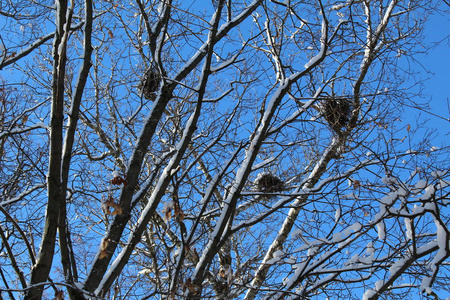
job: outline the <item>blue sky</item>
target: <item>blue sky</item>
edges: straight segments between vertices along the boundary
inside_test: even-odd
[[[450,84],[450,15],[433,15],[426,24],[425,33],[427,44],[441,41],[440,45],[433,49],[429,50],[428,54],[419,55],[415,58],[423,65],[416,64],[417,71],[421,71],[421,78],[428,78],[425,84],[425,89],[424,93],[428,96],[427,99],[431,100],[430,104],[432,112],[447,119],[447,121],[429,116],[432,124],[440,129],[439,132],[440,138],[443,138],[450,133],[450,110],[450,94],[449,90]],[[425,67],[429,72],[427,75],[423,67]]]

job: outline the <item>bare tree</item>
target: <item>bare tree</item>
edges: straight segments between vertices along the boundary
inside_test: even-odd
[[[132,2],[58,0],[54,3],[7,2],[0,7],[2,21],[0,63],[2,74],[0,92],[0,176],[2,185],[0,231],[0,296],[12,299],[276,299],[390,299],[411,298],[419,292],[424,299],[436,299],[448,293],[449,211],[450,176],[447,145],[435,138],[435,131],[420,118],[416,123],[404,113],[427,109],[420,104],[420,82],[404,61],[427,48],[422,42],[424,23],[439,3],[427,1],[234,1],[228,0],[206,1],[136,0]]]

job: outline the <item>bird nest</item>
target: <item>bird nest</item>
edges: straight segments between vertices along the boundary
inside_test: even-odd
[[[352,106],[350,100],[346,99],[327,98],[323,102],[323,110],[322,114],[325,119],[328,123],[332,130],[338,134],[340,134],[343,127],[347,126],[350,120],[352,112]]]
[[[281,192],[286,189],[285,188],[285,183],[278,177],[269,173],[263,173],[258,175],[255,181],[255,186],[257,191],[267,193],[274,193]]]
[[[153,68],[148,68],[150,69],[147,69],[138,86],[138,87],[142,94],[145,99],[153,101],[155,98],[156,92],[158,89],[161,82],[161,76],[157,69]]]

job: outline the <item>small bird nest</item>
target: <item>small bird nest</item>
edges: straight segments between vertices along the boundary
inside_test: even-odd
[[[340,134],[343,127],[347,126],[350,120],[352,112],[352,106],[350,100],[341,98],[341,99],[332,98],[328,98],[323,101],[323,110],[322,114],[334,132]]]
[[[262,173],[257,176],[257,177],[255,181],[256,190],[260,192],[267,193],[274,193],[281,192],[286,189],[285,188],[285,183],[278,177],[269,173]]]
[[[138,86],[138,87],[142,94],[145,99],[149,100],[154,101],[156,93],[158,89],[161,82],[161,76],[157,69],[155,68],[151,68],[147,69]]]

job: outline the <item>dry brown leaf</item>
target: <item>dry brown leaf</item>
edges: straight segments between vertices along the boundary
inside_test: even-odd
[[[120,205],[114,202],[114,200],[111,196],[109,199],[110,200],[105,201],[103,204],[106,214],[115,216],[116,215],[121,215],[122,213],[122,209]],[[115,211],[111,211],[111,208],[115,209],[113,210]]]
[[[108,240],[107,239],[103,239],[101,243],[100,250],[101,250],[100,252],[99,259],[100,259],[104,258],[108,256],[107,250],[106,250],[109,244]]]
[[[178,219],[179,222],[182,222],[183,221],[185,216],[183,212],[181,210],[180,212],[177,219]]]
[[[175,300],[176,298],[175,299],[175,294],[172,292],[169,296],[168,300]]]
[[[108,201],[105,201],[103,204],[103,208],[105,211],[107,215],[111,215],[112,213],[110,209],[110,203],[112,202]]]
[[[119,185],[122,184],[126,187],[128,183],[127,180],[119,176],[114,177],[111,181],[111,184],[115,185]]]
[[[195,247],[193,250],[193,261],[196,263],[200,262],[199,261],[199,255]]]
[[[184,285],[184,289],[186,289],[187,288],[190,292],[195,294],[197,293],[197,289],[195,285],[192,282],[191,278],[188,278],[185,283]]]
[[[58,290],[55,294],[55,299],[58,300],[63,300],[64,298],[64,292],[62,290]]]
[[[164,216],[163,218],[165,222],[169,222],[172,216],[172,212],[171,209],[168,209],[164,211],[163,210]]]
[[[224,269],[222,267],[219,272],[219,276],[222,277],[226,277],[226,274]]]
[[[122,209],[120,205],[116,203],[112,202],[111,204],[110,202],[110,207],[114,208],[114,211],[112,213],[113,217],[115,215],[121,215],[122,213]]]
[[[407,132],[410,132],[411,126],[412,125],[408,124],[406,130],[407,128]]]
[[[184,216],[185,216],[183,212],[180,207],[179,203],[175,203],[174,206],[174,216],[177,220],[178,222],[182,222],[184,220]]]
[[[101,243],[101,250],[104,250],[108,247],[109,243],[108,239],[103,239]]]
[[[100,252],[99,259],[102,259],[108,257],[108,254],[106,250],[103,250]]]

